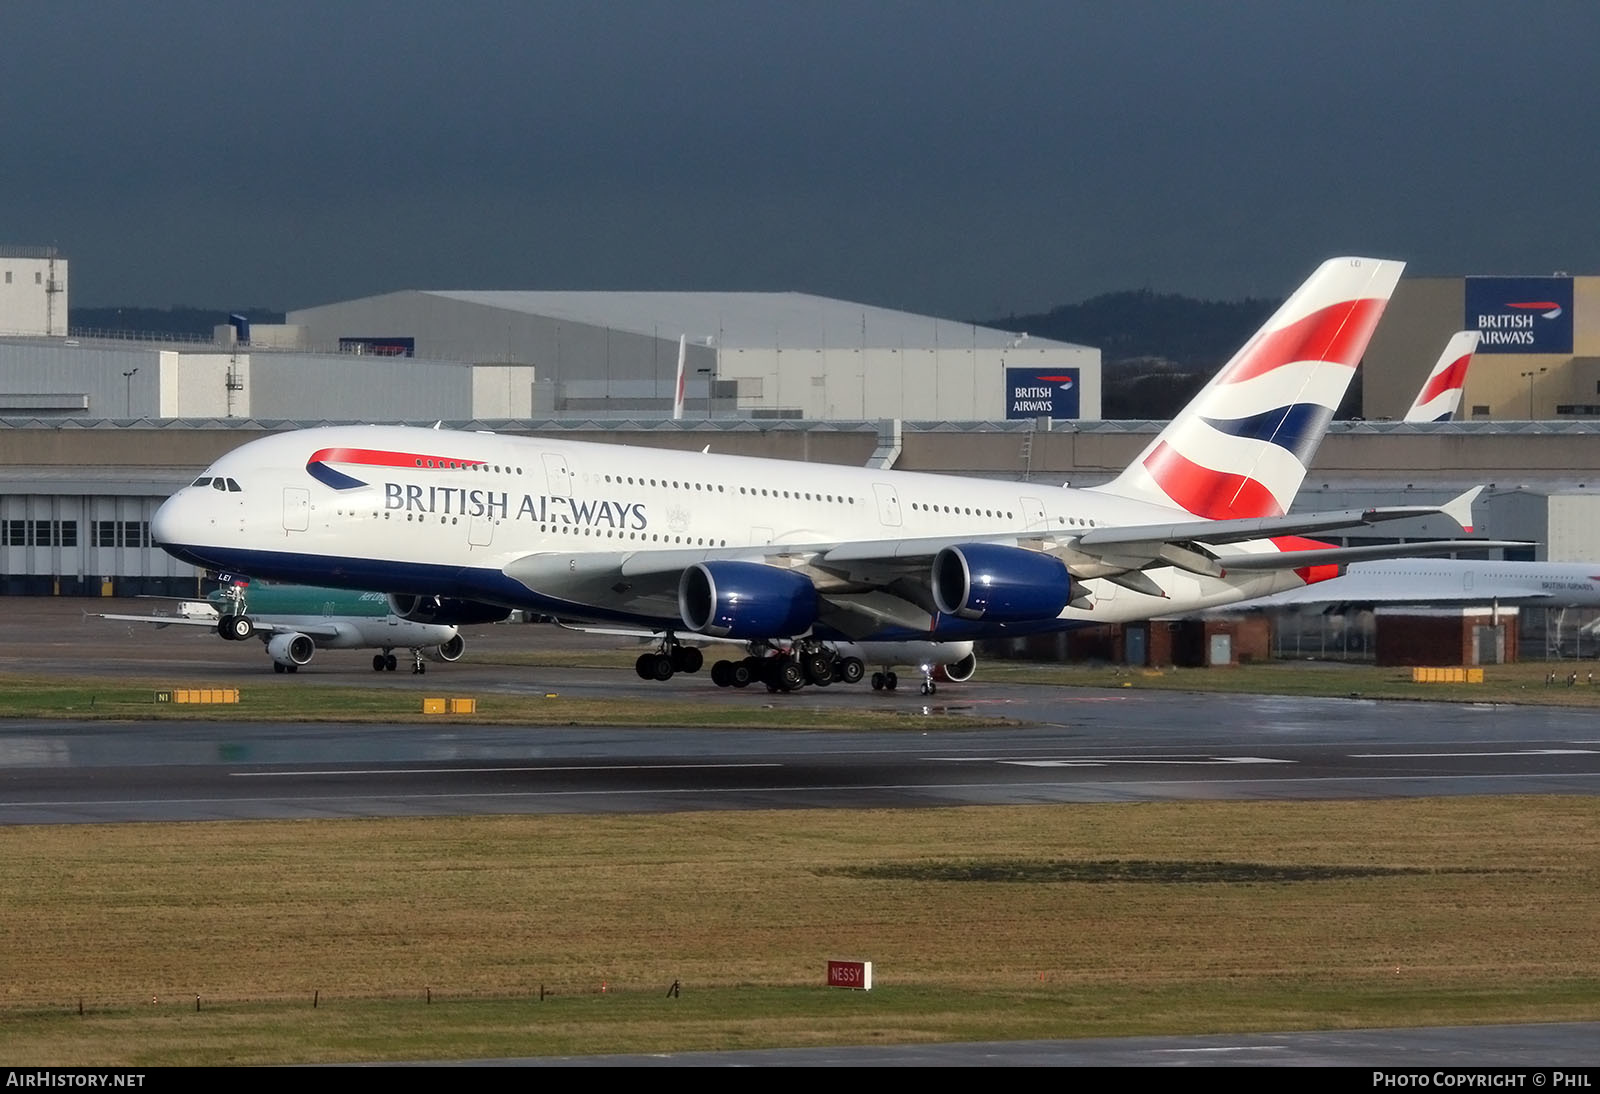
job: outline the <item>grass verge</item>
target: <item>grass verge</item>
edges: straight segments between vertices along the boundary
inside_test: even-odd
[[[1318,803],[1166,803],[941,809],[7,827],[0,834],[0,1034],[16,1064],[140,1066],[482,1058],[763,1047],[1597,1019],[1600,1007],[1600,799],[1543,797]],[[828,958],[873,960],[876,986],[864,994],[821,986]]]

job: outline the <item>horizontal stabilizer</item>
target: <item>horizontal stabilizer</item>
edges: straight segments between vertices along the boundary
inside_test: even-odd
[[[1228,571],[1273,570],[1311,566],[1352,563],[1366,560],[1441,556],[1463,551],[1527,548],[1533,545],[1525,541],[1509,541],[1465,539],[1370,545],[1257,554],[1232,555],[1223,560]]]

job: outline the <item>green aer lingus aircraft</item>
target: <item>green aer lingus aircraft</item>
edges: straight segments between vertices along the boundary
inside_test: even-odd
[[[310,662],[318,649],[373,649],[372,666],[375,671],[393,671],[399,666],[395,650],[410,650],[413,673],[426,672],[426,661],[455,662],[463,655],[464,641],[457,625],[418,621],[397,613],[386,594],[307,586],[276,584],[226,576],[218,588],[205,599],[179,599],[174,613],[145,615],[99,614],[102,619],[150,623],[156,626],[182,625],[210,627],[226,640],[261,639],[277,673],[294,672]]]

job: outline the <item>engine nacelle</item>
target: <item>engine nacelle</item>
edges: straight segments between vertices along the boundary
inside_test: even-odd
[[[977,664],[976,654],[970,652],[967,656],[955,662],[936,666],[933,673],[935,679],[958,683],[968,681],[973,677]]]
[[[1054,556],[1011,546],[975,543],[945,547],[936,554],[932,570],[932,588],[935,604],[941,612],[965,619],[993,622],[1023,622],[1056,618],[1072,598],[1071,577],[1065,565]]]
[[[464,638],[458,633],[445,643],[424,649],[424,656],[436,662],[453,663],[460,659],[464,651]]]
[[[755,640],[764,638],[791,637],[808,631],[818,616],[818,599],[814,585],[804,574],[759,563],[732,561],[713,561],[694,564],[684,571],[679,584],[680,615],[689,630],[713,636]]]
[[[284,633],[273,636],[267,643],[267,651],[274,661],[287,667],[299,667],[311,662],[316,648],[313,638],[301,633]]]
[[[458,625],[501,622],[510,616],[510,608],[464,599],[412,594],[388,594],[389,609],[399,617],[411,622],[450,625]]]

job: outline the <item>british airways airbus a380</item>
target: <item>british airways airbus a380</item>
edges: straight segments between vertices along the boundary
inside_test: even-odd
[[[484,433],[378,425],[311,428],[255,440],[222,457],[154,514],[152,535],[170,554],[194,565],[279,580],[386,592],[404,618],[466,623],[512,607],[559,620],[641,628],[661,636],[659,652],[640,658],[639,672],[662,679],[703,664],[695,637],[746,642],[748,656],[714,665],[716,683],[741,686],[756,678],[779,690],[841,678],[840,643],[959,643],[1146,618],[1234,603],[1319,581],[1350,560],[1448,552],[1464,542],[1334,548],[1299,537],[1387,520],[1444,513],[1469,529],[1473,490],[1447,504],[1288,515],[1290,505],[1399,277],[1401,262],[1341,257],[1322,264],[1120,477],[1088,489]]]

